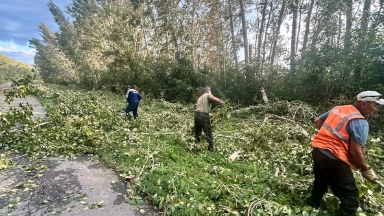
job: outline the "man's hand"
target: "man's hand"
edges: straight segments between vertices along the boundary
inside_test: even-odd
[[[368,180],[368,181],[372,183],[376,183],[376,180],[379,180],[379,178],[372,169],[371,167],[369,170],[365,171],[361,171],[362,174],[364,178]]]

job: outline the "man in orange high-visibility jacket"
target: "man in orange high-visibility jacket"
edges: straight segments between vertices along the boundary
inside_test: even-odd
[[[352,215],[357,211],[359,203],[358,196],[358,191],[351,168],[360,170],[364,178],[373,183],[378,180],[378,176],[374,172],[365,162],[364,155],[364,147],[366,143],[369,129],[368,122],[363,118],[377,110],[379,105],[383,105],[384,101],[379,93],[374,91],[365,91],[357,94],[357,100],[351,105],[337,106],[316,118],[314,122],[319,131],[312,141],[312,158],[314,162],[313,169],[315,177],[313,184],[312,196],[310,202],[313,207],[320,207],[321,201],[329,186],[336,197],[340,198],[340,205],[338,215]]]

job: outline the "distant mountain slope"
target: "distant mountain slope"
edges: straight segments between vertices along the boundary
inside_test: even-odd
[[[0,67],[8,66],[12,66],[20,68],[30,69],[32,68],[31,66],[17,61],[5,55],[0,53]]]
[[[0,55],[0,84],[6,82],[10,81],[14,79],[16,80],[24,77],[28,75],[33,73],[31,71],[33,67],[29,65],[19,62],[5,55],[1,54]]]

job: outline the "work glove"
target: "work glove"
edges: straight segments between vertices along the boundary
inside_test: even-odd
[[[370,169],[366,171],[361,171],[362,174],[364,178],[368,180],[368,181],[372,183],[376,183],[376,180],[379,180],[379,178],[375,173],[372,168],[368,168]]]

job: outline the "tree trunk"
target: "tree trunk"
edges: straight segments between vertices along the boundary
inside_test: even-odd
[[[346,0],[346,26],[345,35],[344,44],[346,49],[348,49],[351,45],[351,38],[352,20],[352,12],[353,0]]]
[[[341,36],[343,23],[342,25],[342,16],[343,14],[341,10],[339,13],[338,19],[339,17],[338,22],[338,26],[339,32],[338,30],[337,36],[336,47],[340,47],[340,44]]]
[[[302,50],[301,53],[303,54],[305,53],[308,41],[309,34],[310,28],[310,24],[312,13],[313,7],[315,3],[315,0],[311,0],[310,7],[309,5],[308,13],[306,21],[306,25],[304,37]]]
[[[298,22],[298,26],[297,30],[298,28],[296,35],[296,42],[295,53],[298,53],[299,36],[301,30],[301,26],[302,12],[302,8],[301,10],[300,5],[299,5],[297,6],[299,15]],[[300,4],[300,2],[298,3]]]
[[[249,63],[252,63],[253,56],[252,51],[252,46],[253,45],[249,44],[249,49],[248,47],[249,53]]]
[[[270,6],[270,12],[268,16],[268,20],[266,26],[266,34],[265,32],[262,54],[261,70],[263,73],[264,69],[264,68],[266,60],[265,57],[266,59],[266,44],[268,43],[266,43],[268,39],[267,34],[268,36],[268,31],[270,28],[271,19],[273,7],[273,1],[271,1]]]
[[[231,42],[232,49],[232,53],[235,64],[235,67],[238,68],[238,63],[237,54],[236,43],[234,29],[233,19],[232,4],[231,0],[228,0],[229,9],[230,23],[231,34],[232,44]]]
[[[257,73],[257,77],[260,78],[261,74],[261,70],[260,72],[261,66],[261,53],[263,38],[266,15],[266,10],[268,3],[268,1],[266,0],[264,0],[263,5],[263,7],[261,16],[261,21],[259,31],[258,39],[257,52],[256,65],[257,65],[256,69]]]
[[[365,0],[364,3],[363,12],[362,16],[361,23],[359,38],[358,50],[361,50],[360,47],[364,46],[365,36],[367,35],[368,27],[368,23],[370,18],[370,14],[371,0]],[[355,82],[359,84],[361,82],[362,62],[363,54],[359,51],[358,51],[356,57],[356,63],[354,71],[354,78]]]
[[[298,10],[299,0],[294,0],[292,3],[293,17],[292,21],[292,25],[291,44],[291,49],[290,60],[291,72],[293,72],[295,68],[296,46],[297,29],[298,17]]]
[[[364,3],[363,13],[361,22],[361,26],[359,38],[361,41],[366,34],[367,36],[368,25],[370,18],[371,13],[370,10],[371,4],[371,0],[365,0]]]
[[[272,68],[273,66],[275,57],[277,42],[280,34],[280,30],[283,20],[284,14],[286,7],[286,1],[288,0],[283,0],[282,3],[282,7],[281,5],[278,21],[277,26],[275,32],[273,33],[273,37],[271,53],[271,60],[270,62]]]
[[[247,31],[247,25],[246,21],[245,12],[244,1],[242,0],[240,0],[240,10],[242,22],[242,31],[243,35],[244,49],[244,59],[246,64],[248,64],[249,57],[248,52],[248,48]]]

